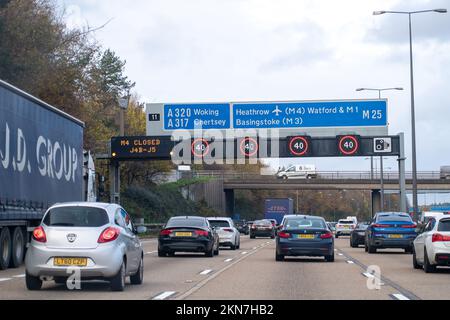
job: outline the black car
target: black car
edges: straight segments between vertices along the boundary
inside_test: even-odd
[[[275,228],[270,220],[258,220],[253,223],[250,229],[250,237],[251,239],[255,239],[257,237],[269,237],[273,239],[274,239],[276,235],[275,232]]]
[[[219,254],[219,237],[216,231],[211,226],[207,219],[203,217],[187,216],[181,216],[179,217],[174,217],[169,220],[164,229],[160,231],[158,242],[158,257],[164,257],[167,255],[172,256],[177,252],[204,252],[207,257],[212,257]]]
[[[369,223],[358,223],[356,227],[350,234],[350,245],[352,248],[356,248],[360,245],[365,245],[365,233],[369,225]]]

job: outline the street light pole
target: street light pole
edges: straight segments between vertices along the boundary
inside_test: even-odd
[[[412,158],[413,192],[413,206],[414,216],[418,218],[418,207],[417,172],[416,152],[415,119],[415,107],[414,88],[413,65],[412,35],[412,23],[411,18],[412,14],[429,12],[446,13],[448,9],[433,9],[429,10],[413,11],[408,12],[402,11],[374,11],[372,15],[379,15],[387,13],[398,14],[407,14],[409,19],[409,30],[410,52],[410,70],[411,92],[411,116],[412,152]]]

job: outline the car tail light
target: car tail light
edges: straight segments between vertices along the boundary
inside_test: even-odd
[[[228,228],[224,228],[226,229],[223,229],[223,231],[229,232],[233,232],[233,229]]]
[[[289,233],[283,232],[279,232],[278,235],[280,238],[285,238],[283,239],[290,238],[291,235]]]
[[[329,239],[333,238],[333,234],[330,232],[326,232],[328,233],[321,234],[320,237],[322,239]]]
[[[438,233],[434,234],[433,234],[432,238],[432,242],[449,242],[450,240],[450,236],[446,236]]]
[[[208,231],[200,230],[196,230],[195,233],[196,235],[201,236],[208,236],[209,234],[209,232]]]
[[[111,242],[115,240],[119,237],[120,233],[120,231],[118,228],[112,227],[108,227],[102,232],[98,240],[98,243],[106,243]]]
[[[44,227],[38,227],[33,230],[33,239],[36,241],[44,243],[47,241],[46,236],[46,234],[43,228]]]
[[[253,229],[256,229],[256,226],[254,225],[253,224],[251,228]]]
[[[168,236],[174,231],[167,229],[163,230],[160,231],[160,236]]]
[[[384,224],[373,224],[372,226],[375,228],[388,228],[392,226],[385,224]]]
[[[418,226],[415,224],[411,224],[413,225],[402,225],[401,228],[414,229]]]

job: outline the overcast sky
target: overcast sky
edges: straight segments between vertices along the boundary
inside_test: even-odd
[[[389,99],[390,134],[406,133],[408,159],[407,170],[411,169],[409,46],[407,15],[388,14],[377,16],[371,15],[374,10],[392,10],[407,11],[450,7],[448,0],[221,0],[57,0],[66,9],[68,25],[97,27],[112,19],[106,27],[96,32],[95,36],[105,48],[110,48],[127,61],[126,74],[137,83],[136,91],[144,102],[199,102],[343,99],[376,98],[377,92],[355,92],[357,87],[404,87],[405,91],[389,91],[382,94]],[[417,128],[418,170],[438,171],[440,166],[450,163],[450,14],[426,13],[413,16],[413,23]],[[299,161],[317,166],[318,170],[369,170],[370,162],[361,158],[351,159],[307,159]],[[398,168],[394,158],[385,163],[386,170]]]

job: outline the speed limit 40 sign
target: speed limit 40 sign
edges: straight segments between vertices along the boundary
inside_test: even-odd
[[[311,153],[311,138],[308,136],[296,136],[294,137],[289,137],[288,140],[288,149],[291,155],[297,157],[305,157],[310,155]]]
[[[359,136],[351,135],[348,135],[344,136],[339,136],[337,137],[338,143],[338,150],[340,155],[345,156],[354,156],[359,155],[360,151],[360,145],[361,145]]]

